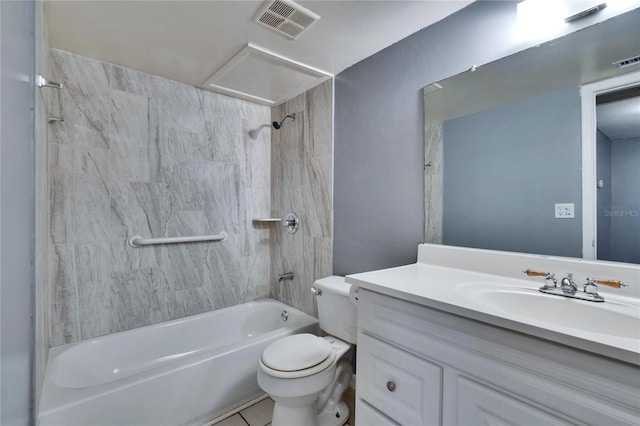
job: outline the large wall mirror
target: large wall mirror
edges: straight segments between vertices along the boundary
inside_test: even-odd
[[[640,109],[636,110],[640,83],[640,63],[631,61],[630,66],[619,68],[611,64],[617,61],[640,56],[640,8],[568,35],[424,87],[425,115],[425,241],[450,245],[531,253],[640,263]],[[619,90],[614,87],[589,91],[590,100],[581,98],[582,89],[595,82],[614,81],[622,76],[624,81]],[[585,123],[584,102],[593,103],[597,123]],[[583,127],[593,129],[593,144],[583,149]]]

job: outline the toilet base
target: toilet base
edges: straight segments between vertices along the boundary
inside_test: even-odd
[[[298,426],[302,425],[309,426],[343,426],[349,420],[349,408],[343,401],[333,406],[331,410],[325,410],[321,413],[317,414],[312,404],[302,404],[298,406],[284,406],[276,401],[271,424],[281,426]]]
[[[349,409],[347,405],[342,401],[334,406],[331,411],[326,410],[318,415],[318,426],[343,426],[348,421],[349,417]]]
[[[284,401],[280,401],[274,398],[275,402],[272,420],[272,425],[281,426],[298,426],[302,425],[315,426],[319,426],[317,414],[313,403],[316,395],[304,398],[296,398],[294,402],[288,398]]]

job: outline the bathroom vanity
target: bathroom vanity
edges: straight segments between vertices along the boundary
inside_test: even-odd
[[[585,424],[600,425],[638,425],[640,420],[640,267],[630,265],[432,245],[420,245],[417,264],[348,276],[347,281],[358,288],[357,425],[488,425],[516,424],[531,425]],[[559,274],[573,273],[579,285],[589,276],[622,280],[630,286],[622,289],[598,288],[606,302],[581,301],[537,292],[544,280],[526,277],[521,271],[529,267]]]

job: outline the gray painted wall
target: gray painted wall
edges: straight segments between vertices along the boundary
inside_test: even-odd
[[[33,2],[13,2],[1,1],[0,6],[0,173],[0,198],[2,208],[0,214],[0,342],[1,400],[0,425],[25,425],[33,422],[31,393],[32,371],[33,308],[32,297],[34,275],[33,265],[34,205],[33,113],[33,72],[35,15]]]
[[[35,124],[34,128],[35,140],[35,274],[35,342],[34,346],[35,360],[34,400],[36,413],[38,408],[50,343],[49,334],[49,312],[48,257],[48,245],[50,236],[49,225],[49,218],[48,135],[50,126],[46,118],[50,110],[49,105],[57,105],[49,102],[57,101],[57,94],[55,89],[36,89],[35,98]],[[44,2],[38,1],[36,5],[36,37],[35,74],[50,77],[48,33],[44,12]]]
[[[445,121],[443,127],[444,178],[443,183],[443,243],[450,245],[552,255],[581,257],[582,244],[581,201],[581,115],[579,89],[572,88],[464,117]],[[575,219],[554,219],[554,203],[575,203]]]
[[[422,87],[468,69],[474,64],[481,65],[534,45],[544,40],[517,41],[512,37],[516,18],[516,1],[478,1],[447,18],[403,40],[351,67],[338,75],[335,82],[334,161],[334,274],[346,274],[416,262],[416,244],[423,240],[424,219],[423,156],[423,114]],[[564,33],[569,33],[612,16],[611,7],[596,15],[567,26]]]
[[[424,218],[423,163],[423,109],[422,86],[468,69],[473,64],[485,63],[513,52],[514,47],[507,34],[514,18],[516,3],[496,1],[475,3],[455,14],[399,42],[344,71],[335,78],[334,159],[334,274],[346,274],[416,262],[417,244],[423,241]]]
[[[612,182],[611,205],[611,256],[612,260],[624,262],[640,263],[640,137],[631,139],[617,140],[612,141],[611,156],[611,178]]]
[[[598,188],[597,193],[597,258],[601,260],[611,260],[610,244],[611,236],[611,216],[605,213],[611,209],[611,141],[605,134],[598,130],[596,136],[596,153],[597,163],[596,168],[597,176],[597,180],[603,180],[604,184],[603,188]]]

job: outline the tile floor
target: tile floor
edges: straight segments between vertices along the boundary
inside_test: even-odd
[[[270,426],[273,412],[274,402],[271,398],[266,398],[217,423],[212,426]],[[345,393],[344,399],[353,414],[354,407],[355,391],[349,387]],[[354,420],[354,415],[352,414],[347,423],[348,426],[352,425]]]
[[[271,424],[274,403],[271,398],[266,398],[242,410],[238,413],[215,424],[214,426],[266,426]]]

